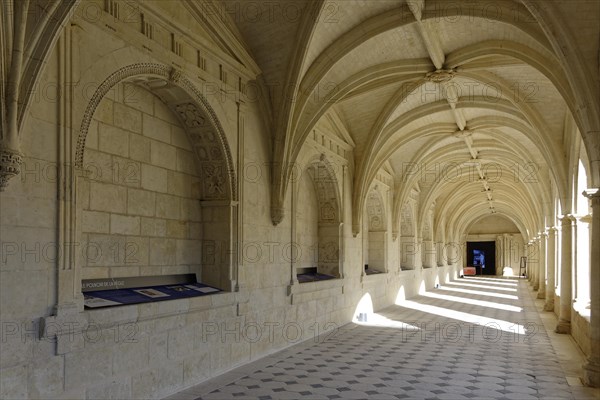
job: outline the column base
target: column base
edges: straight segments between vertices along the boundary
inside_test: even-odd
[[[571,325],[570,321],[559,321],[555,330],[556,333],[563,334],[570,334],[571,332]]]
[[[584,372],[584,382],[586,386],[595,387],[600,387],[600,364],[593,362],[588,360],[583,366]]]
[[[545,299],[546,295],[545,292],[540,290],[537,295],[537,299]]]
[[[553,299],[551,300],[547,300],[547,301],[544,306],[543,310],[545,311],[552,312],[554,311],[554,303]]]
[[[533,289],[534,291],[538,291],[539,289],[539,283],[537,283],[533,285]]]

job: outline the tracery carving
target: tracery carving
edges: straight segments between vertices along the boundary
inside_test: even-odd
[[[413,223],[412,210],[410,204],[404,204],[402,208],[401,215],[401,236],[413,236]]]
[[[428,215],[425,219],[423,229],[423,236],[424,240],[430,240],[432,239],[431,230],[431,225],[429,216]]]
[[[369,226],[369,230],[374,231],[379,231],[385,229],[385,225],[384,212],[382,201],[380,196],[375,189],[370,192],[368,197],[366,206]]]
[[[332,222],[335,220],[336,216],[335,209],[331,203],[330,202],[326,202],[320,207],[320,211],[321,221],[324,222]]]

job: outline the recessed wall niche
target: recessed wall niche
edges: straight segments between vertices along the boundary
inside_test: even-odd
[[[231,200],[235,193],[228,146],[215,122],[216,118],[205,104],[197,101],[174,82],[155,78],[135,77],[114,85],[98,102],[87,130],[82,167],[84,171],[78,203],[80,237],[86,249],[80,261],[82,279],[194,273],[198,281],[226,290],[232,290],[234,286],[231,263],[236,257],[230,252],[236,204]]]

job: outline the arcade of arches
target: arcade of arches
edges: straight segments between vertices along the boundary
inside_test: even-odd
[[[0,398],[161,398],[311,337],[356,320],[358,303],[368,294],[376,311],[394,305],[400,293],[407,299],[456,281],[469,269],[528,283],[545,307],[539,312],[556,315],[555,331],[572,337],[585,357],[581,376],[586,385],[600,387],[600,4],[593,0],[549,1],[536,0],[468,1],[424,0],[294,0],[255,2],[220,0],[4,0],[0,6],[1,78],[0,186],[1,227],[0,302]],[[193,276],[198,295],[166,300],[158,288],[146,290],[147,300],[122,305],[116,300],[94,298],[85,288],[99,282],[162,282]],[[299,328],[300,337],[289,341],[285,325]],[[485,257],[473,249],[472,243],[485,243]],[[273,333],[248,336],[249,328]]]

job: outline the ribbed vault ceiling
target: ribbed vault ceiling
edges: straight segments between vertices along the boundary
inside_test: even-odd
[[[281,5],[298,11],[294,20],[282,20],[266,25],[242,19],[235,24],[263,72],[262,80],[267,85],[283,87],[282,82],[293,83],[286,91],[274,91],[267,107],[273,116],[274,154],[283,163],[295,160],[309,132],[327,114],[336,113],[348,130],[356,147],[353,195],[353,230],[358,234],[369,189],[379,169],[386,165],[391,167],[395,182],[393,211],[394,231],[399,232],[400,210],[413,191],[418,191],[418,227],[422,226],[426,213],[434,206],[435,235],[444,240],[458,239],[474,221],[490,214],[504,215],[514,222],[527,241],[534,237],[552,211],[553,198],[559,198],[564,204],[569,195],[567,153],[564,136],[579,133],[564,131],[575,105],[576,94],[556,52],[536,18],[521,0],[489,2],[449,2],[442,0],[357,1],[331,2],[289,0]],[[280,204],[286,188],[286,171],[274,169],[274,203]]]

